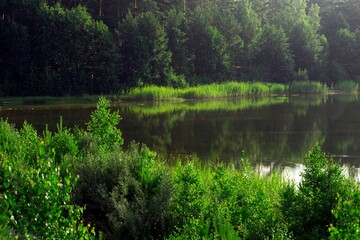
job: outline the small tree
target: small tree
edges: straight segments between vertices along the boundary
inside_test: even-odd
[[[121,118],[118,112],[111,113],[110,107],[110,103],[105,97],[101,97],[97,105],[97,109],[91,114],[91,121],[87,125],[87,129],[89,133],[93,135],[97,144],[106,149],[112,148],[114,146],[121,146],[123,143],[122,133],[120,129],[116,128]]]

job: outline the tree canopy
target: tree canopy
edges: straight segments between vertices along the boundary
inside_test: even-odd
[[[17,0],[10,1],[0,0],[0,96],[54,95],[58,96],[71,95],[117,93],[132,87],[152,84],[156,85],[177,87],[230,80],[241,81],[290,82],[296,80],[297,73],[304,72],[308,73],[309,80],[325,82],[330,84],[345,80],[360,81],[359,63],[360,59],[360,2],[355,0],[271,0],[198,0],[192,1],[156,0],[31,0],[27,1]]]

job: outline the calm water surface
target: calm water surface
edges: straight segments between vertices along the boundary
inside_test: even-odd
[[[260,98],[210,101],[187,101],[179,103],[116,103],[113,108],[119,111],[123,119],[119,126],[122,130],[126,145],[132,140],[143,143],[155,150],[164,158],[172,158],[181,155],[191,155],[195,154],[203,161],[219,162],[237,162],[244,154],[262,174],[267,174],[275,168],[281,168],[287,174],[293,175],[301,171],[304,155],[316,144],[320,144],[325,151],[333,156],[338,161],[351,165],[347,170],[352,174],[359,175],[360,161],[360,102],[357,95],[331,95],[329,96],[305,96]],[[0,117],[5,118],[20,128],[25,119],[41,132],[47,122],[49,129],[56,130],[56,125],[62,115],[64,126],[72,127],[76,125],[83,127],[90,119],[90,113],[95,109],[95,105],[65,105],[11,106],[11,102],[5,106],[0,106]]]

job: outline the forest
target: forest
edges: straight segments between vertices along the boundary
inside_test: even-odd
[[[296,81],[317,81],[330,86],[344,80],[360,81],[360,2],[355,0],[191,0],[16,0],[0,0],[0,96],[66,96],[106,94],[116,94],[127,91],[132,88],[153,85],[179,88],[204,84],[219,83],[230,81],[245,82],[290,83]]]

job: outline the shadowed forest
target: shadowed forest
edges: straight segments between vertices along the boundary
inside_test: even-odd
[[[344,80],[358,81],[360,73],[360,2],[356,0],[313,0],[309,1],[301,0],[192,0],[61,0],[0,0],[0,96],[32,96],[36,95],[61,96],[91,94],[118,94],[131,88],[151,85],[181,87],[229,81],[256,81],[278,83],[288,83],[294,81],[318,81],[330,86]]]

